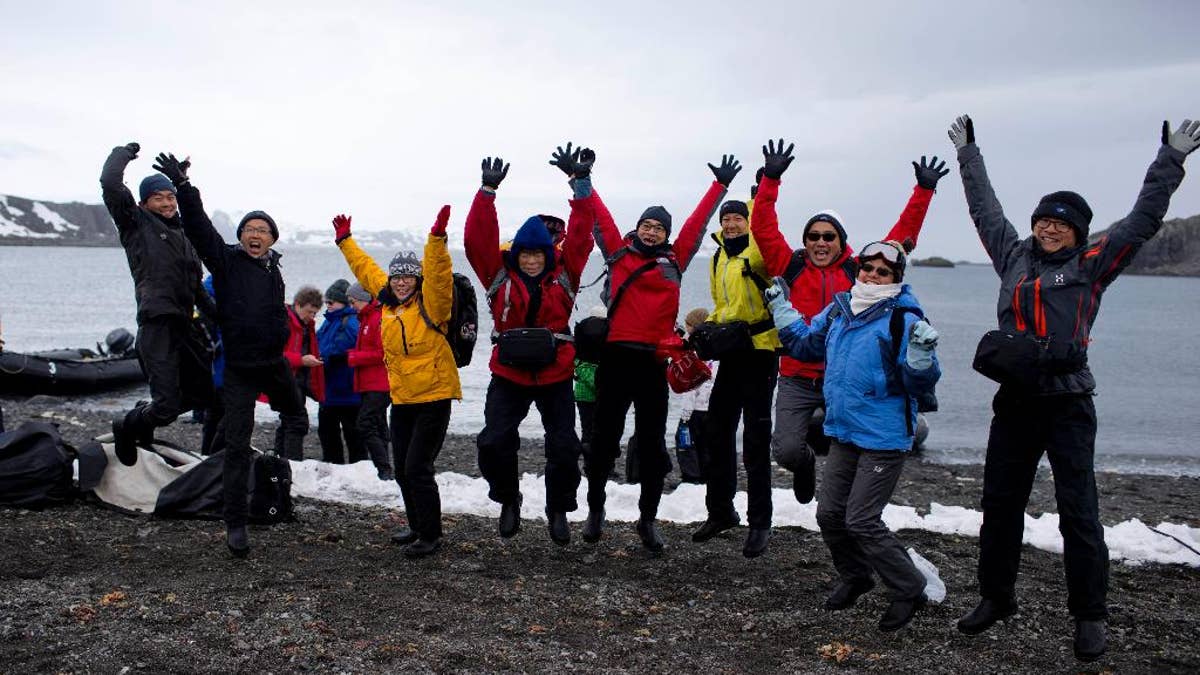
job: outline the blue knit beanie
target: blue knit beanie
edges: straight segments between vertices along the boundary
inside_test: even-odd
[[[554,268],[554,245],[552,237],[540,215],[535,215],[526,220],[514,236],[509,254],[509,265],[514,269],[519,269],[518,256],[521,250],[542,250],[546,256],[546,271]]]
[[[139,189],[140,203],[144,203],[155,193],[161,191],[169,191],[173,194],[177,193],[176,188],[166,176],[160,173],[155,173],[146,177],[141,181]]]

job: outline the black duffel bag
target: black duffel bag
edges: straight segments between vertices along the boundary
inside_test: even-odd
[[[1086,350],[1076,344],[1051,341],[1043,341],[1023,333],[1014,334],[999,330],[986,332],[978,344],[972,367],[985,376],[1003,385],[1030,391],[1038,389],[1042,376],[1064,375],[1077,372],[1087,365]]]
[[[717,323],[706,321],[697,326],[689,338],[689,344],[703,361],[718,360],[735,354],[751,352],[754,348],[750,326],[747,322],[738,320],[726,323]]]
[[[497,338],[499,363],[511,367],[532,370],[539,370],[553,364],[557,358],[557,338],[549,328],[515,328],[501,332]]]

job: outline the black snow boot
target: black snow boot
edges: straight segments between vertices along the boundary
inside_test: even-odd
[[[1074,643],[1074,651],[1076,659],[1086,662],[1095,661],[1105,654],[1107,645],[1106,632],[1106,624],[1104,620],[1076,620]]]
[[[523,499],[522,495],[518,495],[515,501],[503,504],[501,510],[498,526],[500,536],[507,539],[513,537],[520,530],[520,510]]]
[[[873,589],[875,584],[871,578],[859,581],[849,582],[840,580],[823,604],[825,610],[832,611],[839,611],[854,606],[859,597]]]
[[[1011,598],[1001,601],[984,598],[979,603],[975,609],[956,623],[959,631],[967,635],[977,635],[983,632],[999,621],[1013,616],[1018,611],[1018,606],[1015,600]]]
[[[418,558],[431,555],[439,550],[441,545],[441,538],[431,540],[423,539],[418,539],[407,545],[402,549],[403,555],[409,558]]]
[[[547,510],[547,524],[550,537],[554,543],[560,546],[565,546],[569,544],[571,537],[570,530],[565,512],[556,512]]]
[[[231,554],[236,558],[243,559],[247,557],[250,549],[247,530],[245,525],[239,526],[227,526],[227,546]]]
[[[729,529],[736,527],[741,523],[737,513],[731,513],[722,517],[714,519],[711,515],[692,535],[692,541],[698,543],[704,542],[710,540],[718,534]]]
[[[391,536],[391,542],[398,545],[406,545],[412,543],[418,539],[418,534],[408,527],[401,527],[394,532]]]
[[[605,509],[602,507],[590,509],[582,531],[582,536],[585,542],[594,543],[601,539],[605,522]]]
[[[136,437],[133,429],[128,428],[128,416],[123,416],[114,419],[112,423],[114,450],[119,461],[126,466],[134,466],[137,461]]]
[[[640,518],[636,526],[637,533],[644,547],[648,550],[656,553],[662,551],[664,547],[664,543],[657,530],[654,518]]]
[[[925,607],[928,601],[927,596],[923,592],[915,598],[904,600],[893,600],[882,616],[878,625],[879,630],[885,632],[897,631],[905,626],[912,620],[916,613]]]
[[[751,528],[748,533],[743,548],[743,555],[747,558],[755,558],[764,554],[767,548],[770,536],[770,528]]]

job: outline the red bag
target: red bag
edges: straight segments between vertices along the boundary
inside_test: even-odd
[[[680,350],[673,353],[666,371],[666,378],[671,389],[675,392],[681,394],[695,389],[712,378],[712,372],[707,363],[700,359],[694,350]]]

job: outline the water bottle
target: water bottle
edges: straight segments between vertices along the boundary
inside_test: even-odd
[[[676,435],[676,445],[677,449],[684,450],[692,448],[692,441],[688,424],[681,420],[678,425]]]

